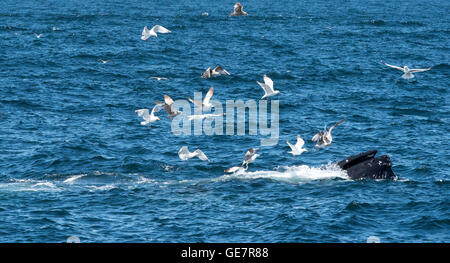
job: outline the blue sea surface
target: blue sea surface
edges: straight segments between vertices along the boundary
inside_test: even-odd
[[[97,1],[75,0],[53,1],[19,1],[5,0],[0,12],[0,242],[64,242],[72,235],[84,242],[364,242],[373,235],[383,242],[450,242],[449,100],[450,2],[446,0],[370,1],[241,1],[248,16],[229,17],[235,1]],[[263,74],[267,74],[281,93],[271,99],[280,102],[279,143],[274,146],[260,146],[262,135],[177,136],[172,133],[170,120],[163,111],[158,113],[161,119],[147,128],[136,115],[135,109],[150,108],[167,93],[174,99],[185,99],[214,85],[215,100],[259,100],[264,93],[255,81],[262,81]],[[351,180],[332,163],[371,148],[391,157],[398,180]],[[330,125],[344,118],[345,122],[333,130],[332,146],[315,151],[311,137],[326,124]],[[260,155],[245,173],[226,175],[224,169],[240,164],[247,148],[260,147]],[[179,159],[177,152],[183,145],[203,150],[212,162],[208,163],[194,158],[186,162]],[[412,68],[434,67],[410,80],[401,79],[401,71],[384,66],[380,61]],[[295,142],[297,133],[304,138],[309,151],[293,159],[285,140]],[[157,24],[173,31],[145,41],[140,40],[142,29]],[[232,75],[204,80],[200,76],[207,67],[221,65]],[[170,79],[157,81],[150,76],[166,77]],[[99,59],[111,61],[104,65]]]

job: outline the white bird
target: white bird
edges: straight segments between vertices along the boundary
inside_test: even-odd
[[[152,79],[156,79],[157,81],[164,80],[168,80],[168,78],[162,77],[156,77],[153,76],[149,78]]]
[[[158,120],[160,120],[161,119],[153,114],[163,108],[159,105],[155,105],[152,110],[150,114],[149,113],[149,109],[141,109],[135,110],[136,114],[144,119],[145,120],[140,123],[142,125],[146,125],[150,123],[152,123]]]
[[[196,101],[188,97],[188,100],[192,102],[194,104],[198,106],[202,107],[202,110],[207,110],[214,106],[210,103],[210,100],[213,95],[214,91],[214,87],[211,87],[205,96],[202,102]]]
[[[198,149],[193,152],[189,152],[188,148],[187,146],[183,146],[179,151],[178,154],[180,159],[184,161],[185,161],[194,157],[198,157],[201,160],[209,162],[209,160],[205,154],[199,149]]]
[[[154,101],[155,104],[165,109],[168,114],[170,118],[172,118],[182,113],[180,112],[182,111],[175,110],[174,106],[174,102],[172,98],[170,96],[166,95],[164,95],[164,102]]]
[[[37,33],[33,34],[37,37],[36,38],[40,39],[43,34],[35,34]]]
[[[107,62],[111,62],[111,60],[107,60],[99,59],[98,61],[102,62],[104,64],[109,63]]]
[[[200,76],[205,79],[212,77],[214,77],[222,75],[229,75],[231,74],[222,67],[223,66],[219,66],[221,65],[217,66],[213,69],[212,70],[210,66],[207,70],[206,68],[205,72]]]
[[[431,67],[427,68],[419,69],[410,69],[405,65],[403,68],[398,66],[391,65],[383,61],[382,62],[383,64],[392,68],[394,68],[400,70],[405,73],[402,76],[402,78],[406,79],[410,79],[414,78],[414,75],[412,73],[427,71],[431,69]]]
[[[296,155],[300,155],[304,152],[308,152],[308,150],[304,148],[301,147],[303,147],[305,143],[303,139],[302,139],[300,135],[297,135],[297,141],[295,145],[292,145],[288,140],[286,141],[290,148],[291,148],[291,152],[288,153],[291,153],[293,155],[293,159]]]
[[[256,152],[260,149],[258,148],[250,148],[246,153],[244,157],[244,158],[243,162],[241,166],[244,166],[244,164],[247,170],[250,163],[253,163],[258,156],[261,156]]]
[[[332,133],[331,135],[332,130],[343,122],[345,121],[345,118],[334,125],[330,127],[330,128],[327,132],[327,128],[326,124],[324,127],[324,131],[319,131],[312,139],[312,141],[316,141],[317,142],[315,146],[316,148],[323,147],[330,145],[332,142]]]
[[[258,81],[256,81],[263,89],[265,93],[263,97],[260,99],[263,99],[267,97],[273,96],[281,92],[277,91],[279,90],[274,90],[273,86],[273,82],[272,79],[271,79],[265,75],[263,76],[264,80],[264,83],[262,83]]]
[[[225,170],[224,171],[224,172],[229,173],[235,173],[239,172],[246,171],[248,167],[247,168],[240,166],[236,166],[229,168]]]
[[[216,117],[224,116],[224,113],[220,114],[207,114],[197,115],[193,115],[187,116],[188,120],[201,120],[209,118]]]
[[[170,33],[171,31],[164,27],[159,25],[155,25],[155,26],[150,29],[150,30],[145,26],[142,32],[141,40],[146,40],[152,36],[157,37],[157,33]]]

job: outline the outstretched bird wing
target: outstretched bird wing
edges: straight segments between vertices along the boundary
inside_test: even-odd
[[[226,75],[230,75],[231,74],[227,71],[221,66],[216,66],[218,67],[214,68],[214,71],[218,73]]]
[[[193,152],[198,155],[196,156],[201,160],[209,162],[209,160],[205,154],[199,149],[198,149]]]
[[[140,117],[141,117],[145,120],[149,119],[150,117],[149,113],[149,109],[137,109],[139,110],[135,110],[136,114]]]
[[[297,135],[297,141],[295,145],[295,149],[296,148],[299,150],[303,147],[305,143],[301,136],[299,135]]]
[[[150,32],[148,28],[146,27],[148,26],[144,26],[144,30],[143,28],[141,39],[143,40],[147,40],[150,36]]]
[[[392,68],[393,68],[403,71],[403,68],[398,66],[391,65],[383,61],[381,61],[383,64]]]
[[[205,72],[200,76],[205,79],[206,79],[210,77],[211,76],[211,72],[209,71],[211,71],[211,67],[209,67],[209,68],[205,70]]]
[[[155,25],[151,30],[158,33],[170,33],[171,31],[164,27],[159,25]]]
[[[204,101],[203,99],[203,104],[209,104],[210,100],[213,95],[214,91],[214,87],[211,87],[205,96]]]
[[[428,67],[430,68],[418,69],[410,69],[410,72],[413,73],[427,71],[431,69],[433,67]]]

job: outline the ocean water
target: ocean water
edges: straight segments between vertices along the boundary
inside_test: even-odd
[[[421,1],[293,1],[242,1],[247,17],[229,17],[234,1],[18,1],[5,0],[0,12],[0,242],[64,242],[72,235],[84,242],[364,242],[373,235],[383,242],[450,242],[449,93],[450,2],[443,0]],[[175,136],[171,131],[171,121],[160,111],[161,119],[149,129],[141,124],[134,111],[140,108],[150,108],[166,94],[181,100],[214,86],[216,100],[259,100],[264,93],[255,81],[262,81],[262,74],[268,74],[281,94],[271,98],[280,102],[279,143],[273,146],[260,146],[261,135]],[[372,148],[391,157],[398,180],[351,180],[332,163]],[[333,131],[333,145],[324,149],[313,151],[312,136],[326,124],[330,125],[344,118],[345,122]],[[247,148],[260,147],[260,155],[246,172],[230,175],[224,174],[223,170],[240,163]],[[191,149],[202,149],[212,162],[208,163],[195,159],[181,161],[176,154],[183,144]],[[413,68],[433,67],[430,71],[419,73],[411,80],[402,80],[400,71],[383,66],[380,61]],[[145,41],[140,40],[142,27],[161,24],[173,32]],[[285,140],[294,142],[297,134],[304,137],[309,151],[293,159]],[[222,64],[232,75],[206,80],[200,77],[205,68]],[[170,80],[156,81],[149,76],[166,77]],[[99,59],[112,61],[103,65]]]

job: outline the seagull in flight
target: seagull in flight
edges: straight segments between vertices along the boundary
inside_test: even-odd
[[[36,38],[40,39],[43,34],[35,34],[37,33],[33,34],[37,37]]]
[[[102,64],[106,64],[112,61],[110,60],[106,60],[100,59],[97,61],[104,63]]]
[[[152,36],[157,37],[157,33],[170,33],[171,31],[164,27],[159,25],[155,25],[155,26],[150,29],[150,30],[145,26],[142,32],[141,40],[146,40],[150,38]]]
[[[189,101],[198,106],[202,107],[202,111],[203,109],[207,110],[214,106],[210,103],[210,100],[213,95],[214,91],[214,87],[210,87],[210,88],[202,102],[196,101],[192,99],[189,96],[188,99]]]
[[[156,79],[157,81],[164,80],[168,80],[168,78],[162,77],[157,77],[153,76],[149,78],[152,79]]]
[[[404,73],[402,76],[402,78],[406,79],[410,79],[414,78],[414,75],[412,73],[427,71],[431,69],[432,67],[420,69],[410,69],[405,65],[403,68],[398,66],[391,65],[383,61],[381,61],[384,65],[403,71]]]
[[[263,75],[264,81],[264,83],[262,83],[258,81],[256,81],[263,89],[265,93],[263,97],[260,99],[262,99],[273,96],[281,92],[277,91],[279,90],[274,90],[273,86],[273,82],[272,79],[271,79],[265,75]]]
[[[327,132],[327,128],[326,124],[323,131],[319,131],[311,140],[317,142],[315,146],[315,148],[319,148],[327,146],[331,144],[332,142],[332,135],[331,133],[334,128],[338,126],[343,122],[345,121],[345,118],[334,125],[330,127],[330,128]]]
[[[260,149],[258,148],[250,148],[246,153],[244,157],[243,164],[242,162],[241,166],[235,166],[224,170],[224,172],[229,173],[235,173],[241,171],[245,171],[248,169],[248,165],[251,163],[253,163],[258,156],[261,156],[256,152]]]
[[[296,155],[300,155],[304,152],[308,152],[308,150],[304,148],[301,147],[303,147],[305,143],[303,139],[302,139],[300,135],[297,135],[297,141],[295,145],[292,145],[288,140],[286,141],[290,148],[291,148],[291,152],[288,153],[291,153],[293,156],[294,159]]]
[[[174,106],[174,102],[172,98],[170,96],[166,95],[164,95],[164,102],[154,101],[155,104],[165,109],[169,116],[169,118],[172,118],[182,113],[180,112],[182,111],[175,110]]]
[[[223,67],[219,65],[213,69],[212,70],[210,66],[201,76],[201,77],[205,79],[222,75],[230,75],[230,73],[223,68]]]
[[[150,123],[152,123],[158,120],[160,120],[160,118],[154,115],[154,113],[159,111],[163,108],[159,105],[155,105],[152,110],[150,114],[149,113],[149,109],[141,109],[135,110],[136,114],[144,119],[145,120],[140,123],[142,125],[146,125]],[[150,124],[148,127],[150,128]]]
[[[224,113],[220,114],[207,114],[197,115],[193,115],[187,116],[188,120],[201,120],[214,117],[219,117],[224,116]]]
[[[198,149],[193,152],[189,152],[188,148],[187,146],[183,146],[179,151],[178,154],[180,159],[184,161],[185,161],[194,157],[198,157],[200,160],[209,162],[209,160],[205,154],[199,149]]]
[[[258,156],[261,156],[256,152],[260,149],[258,148],[250,148],[246,153],[244,157],[244,158],[243,162],[241,166],[244,166],[244,164],[247,170],[250,163],[253,163]]]

